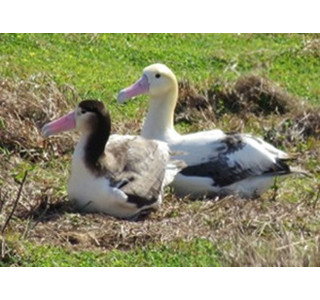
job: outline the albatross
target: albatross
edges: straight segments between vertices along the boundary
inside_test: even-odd
[[[150,95],[148,112],[142,128],[141,136],[148,139],[155,139],[169,143],[170,150],[182,152],[177,158],[186,162],[187,166],[175,178],[172,184],[177,194],[182,196],[189,195],[197,197],[207,195],[223,195],[236,194],[244,198],[258,196],[267,190],[274,182],[275,176],[284,176],[297,172],[288,165],[289,155],[259,138],[249,134],[231,133],[225,133],[219,129],[204,131],[182,135],[177,132],[174,127],[174,112],[178,97],[178,83],[175,75],[166,65],[157,63],[144,68],[142,76],[136,83],[120,91],[117,100],[121,104],[134,97],[143,94]]]
[[[149,211],[158,208],[162,202],[163,188],[171,182],[176,174],[185,166],[183,162],[171,159],[169,148],[165,142],[145,139],[139,136],[132,136],[110,135],[111,125],[110,114],[102,102],[95,100],[84,100],[72,111],[66,115],[45,125],[42,129],[42,133],[47,137],[63,131],[78,129],[81,133],[80,139],[75,149],[72,161],[71,174],[68,186],[68,196],[77,206],[88,212],[100,212],[121,218],[136,218],[143,212]]]

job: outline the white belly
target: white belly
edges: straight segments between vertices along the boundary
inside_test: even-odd
[[[82,150],[81,152],[76,148],[73,158],[71,174],[68,186],[68,197],[77,207],[80,211],[91,212],[99,212],[122,218],[130,218],[148,207],[137,208],[136,204],[127,202],[128,196],[122,191],[115,187],[111,187],[108,179],[104,177],[95,177],[90,170],[84,165],[82,157]],[[150,205],[150,208],[157,208],[161,202],[161,197],[159,197],[158,201],[152,205]]]
[[[206,177],[186,176],[178,174],[172,184],[175,190],[175,193],[179,196],[190,196],[193,198],[200,197],[206,195],[237,195],[241,197],[246,198],[252,197],[260,195],[269,189],[274,183],[275,177],[271,176],[265,176],[263,175],[255,177],[252,177],[242,180],[230,185],[224,187],[214,186],[212,179]]]
[[[92,212],[100,212],[119,217],[129,217],[137,213],[137,207],[133,204],[127,202],[127,196],[121,190],[111,187],[108,180],[104,178],[96,178],[86,170],[86,167],[81,170],[78,165],[77,168],[73,168],[68,187],[68,196],[71,201],[76,204],[77,208],[81,211]],[[76,173],[74,169],[77,169]]]

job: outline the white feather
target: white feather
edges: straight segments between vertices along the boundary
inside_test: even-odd
[[[143,126],[141,135],[146,138],[153,139],[157,139],[168,143],[172,152],[184,153],[176,156],[176,159],[181,159],[189,166],[197,166],[212,161],[219,161],[224,146],[227,151],[226,141],[227,135],[219,129],[215,130],[205,131],[189,134],[181,135],[175,131],[173,123],[173,116],[178,96],[178,86],[176,78],[172,71],[164,65],[160,64],[154,64],[144,69],[143,78],[147,77],[149,86],[150,104],[147,116]],[[196,196],[211,193],[235,193],[245,197],[249,197],[263,192],[272,185],[273,181],[272,174],[265,175],[266,172],[272,172],[272,169],[279,160],[288,158],[288,155],[284,152],[267,143],[260,138],[254,137],[248,134],[241,134],[241,148],[224,155],[225,165],[224,175],[234,172],[234,169],[243,170],[243,174],[249,173],[247,179],[239,176],[239,180],[228,185],[220,185],[213,181],[212,177],[194,176],[190,174],[187,176],[180,174],[175,177],[173,184],[176,191],[179,195],[186,195],[191,194]],[[123,89],[120,93],[122,101],[126,96],[125,94],[128,89]],[[128,88],[134,90],[135,85]],[[278,172],[274,172],[275,177]]]

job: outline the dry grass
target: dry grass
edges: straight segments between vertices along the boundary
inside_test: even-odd
[[[207,91],[206,96],[200,96],[196,89],[185,82],[180,85],[181,89],[177,118],[192,123],[191,129],[197,130],[212,127],[212,119],[216,125],[225,129],[261,129],[270,140],[300,155],[297,163],[312,171],[313,178],[293,178],[284,182],[259,199],[247,201],[233,197],[196,201],[176,198],[168,191],[161,209],[144,220],[136,222],[130,222],[99,214],[81,214],[75,211],[67,199],[65,189],[68,176],[68,168],[75,139],[74,134],[61,135],[45,143],[39,133],[39,129],[43,123],[70,110],[78,98],[72,87],[58,87],[48,78],[41,76],[22,83],[6,80],[0,82],[1,154],[0,225],[4,224],[12,210],[25,171],[29,171],[18,205],[0,240],[0,254],[2,258],[19,253],[19,249],[10,248],[6,240],[7,233],[32,242],[66,246],[75,249],[99,249],[106,251],[113,249],[129,249],[154,243],[164,243],[177,240],[208,239],[215,244],[223,265],[244,266],[320,266],[320,242],[319,219],[320,215],[319,156],[319,113],[303,106],[297,109],[297,99],[287,94],[266,79],[247,77],[240,79],[231,90],[227,88],[220,95]],[[120,132],[138,132],[139,123],[134,120],[115,125]],[[216,113],[216,107],[221,99],[225,105],[224,112]],[[247,119],[235,113],[239,110],[247,110]],[[262,98],[272,102],[267,105],[258,99]],[[197,119],[197,125],[192,124]]]
[[[319,57],[320,55],[320,39],[311,39],[313,40],[308,40],[305,45],[304,49],[303,49],[305,53],[311,54],[316,57]]]
[[[16,82],[12,80],[0,80],[0,104],[1,134],[0,147],[5,148],[13,154],[17,154],[24,158],[32,159],[36,161],[38,156],[43,155],[43,139],[39,133],[39,128],[46,122],[55,118],[67,112],[70,108],[70,103],[77,103],[79,99],[73,88],[67,85],[59,88],[56,85],[49,77],[39,75],[39,77],[33,78],[28,81],[22,81]],[[48,154],[54,151],[59,151],[59,153],[64,153],[72,149],[73,142],[70,138],[69,134],[59,137],[59,149],[50,149],[50,146],[47,147]]]
[[[194,87],[191,86],[188,81],[183,81],[179,83],[179,99],[177,107],[177,120],[183,117],[181,115],[187,116],[187,110],[191,108],[192,113],[196,119],[198,111],[206,111],[213,117],[215,113],[217,118],[226,113],[236,114],[242,117],[251,114],[258,116],[267,116],[271,114],[277,114],[282,115],[291,112],[295,112],[303,110],[305,102],[289,94],[274,82],[266,78],[254,75],[240,76],[234,85],[219,82],[215,82],[213,87],[203,92],[204,95],[199,94]],[[190,118],[190,114],[184,119]]]

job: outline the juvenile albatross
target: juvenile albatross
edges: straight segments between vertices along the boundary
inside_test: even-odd
[[[103,103],[95,100],[84,100],[73,111],[59,119],[45,125],[42,130],[43,134],[47,137],[62,131],[77,129],[82,133],[73,155],[70,180],[68,186],[68,197],[85,211],[94,212],[101,212],[121,218],[133,218],[139,215],[142,211],[158,208],[162,201],[163,188],[172,181],[175,175],[185,166],[184,162],[171,160],[168,145],[163,142],[145,139],[141,137],[113,135],[109,137],[111,126],[110,116]]]

